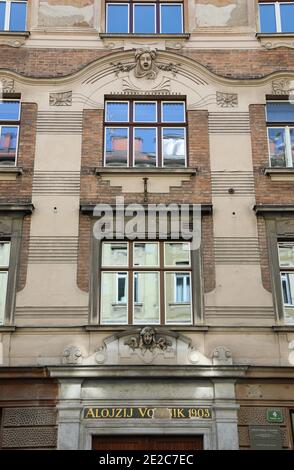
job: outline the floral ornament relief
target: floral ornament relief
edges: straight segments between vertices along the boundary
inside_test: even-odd
[[[216,94],[216,98],[217,104],[219,107],[226,108],[233,108],[238,107],[238,95],[233,93],[229,93],[217,92]]]
[[[50,106],[72,106],[72,91],[67,91],[69,92],[54,93],[50,93],[49,98],[49,102]]]
[[[14,93],[15,91],[14,84],[14,80],[9,78],[1,77],[0,80],[0,93]]]

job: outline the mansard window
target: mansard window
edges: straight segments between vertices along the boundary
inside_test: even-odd
[[[105,105],[105,132],[104,141],[105,155],[104,162],[105,166],[126,167],[183,167],[187,165],[186,137],[186,120],[185,103],[181,101],[166,101],[162,100],[152,101],[128,100],[130,101],[107,101]]]
[[[268,33],[294,33],[294,2],[287,1],[279,2],[263,2],[265,1],[259,3],[260,29],[261,32]]]
[[[183,2],[163,1],[142,1],[130,0],[128,1],[110,1],[106,3],[106,32],[116,34],[130,33],[137,34],[179,34],[183,33]]]
[[[6,302],[7,286],[9,266],[10,254],[10,242],[8,241],[0,240],[0,325],[4,323],[5,310]]]
[[[190,325],[192,321],[191,265],[190,244],[186,242],[175,242],[171,241],[165,242],[118,242],[104,241],[102,245],[101,290],[101,297],[100,316],[102,324],[181,324]]]
[[[19,134],[20,112],[20,102],[16,100],[0,100],[0,165],[11,166],[15,166],[17,158],[18,138]]]
[[[286,323],[294,323],[294,242],[290,242],[279,242],[279,259],[281,278],[281,282],[283,298],[284,306],[284,314]]]
[[[267,117],[268,137],[270,161],[270,167],[294,167],[294,105],[286,101],[282,102],[275,101],[267,104]]]
[[[5,1],[0,1],[0,31],[22,32],[26,30],[26,23],[27,5],[27,1],[15,1],[7,0]]]

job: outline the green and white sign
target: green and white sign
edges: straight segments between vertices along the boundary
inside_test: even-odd
[[[284,420],[283,411],[280,409],[267,409],[267,421],[269,422],[278,423],[282,423]]]

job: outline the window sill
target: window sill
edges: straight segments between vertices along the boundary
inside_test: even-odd
[[[16,328],[15,326],[10,326],[0,325],[0,333],[5,332],[13,332],[17,329]]]
[[[287,47],[294,48],[294,32],[292,33],[258,33],[257,32],[256,37],[259,41],[262,47],[266,48],[267,49],[273,49],[279,47]]]
[[[7,179],[16,179],[16,177],[22,175],[23,173],[23,169],[22,167],[12,166],[0,166],[0,180]]]
[[[34,209],[34,205],[31,203],[18,204],[10,203],[0,203],[0,213],[10,213],[24,215],[32,214]]]
[[[272,181],[294,181],[294,168],[281,168],[276,167],[272,168],[266,168],[264,169],[264,173],[265,175],[270,177]]]
[[[99,175],[119,174],[134,175],[132,176],[143,175],[141,176],[150,175],[186,175],[195,176],[197,173],[197,168],[182,168],[178,167],[172,168],[143,168],[145,167],[140,168],[122,167],[97,167],[95,170],[95,174],[101,176]]]
[[[278,332],[294,332],[294,325],[284,325],[280,326],[273,326],[273,331]]]
[[[111,332],[126,331],[126,329],[132,333],[132,329],[136,333],[138,329],[145,325],[117,325],[119,326],[111,325],[108,326],[104,325],[88,325],[85,327],[86,331],[107,331]],[[188,325],[171,326],[167,325],[154,325],[154,329],[158,328],[162,329],[165,328],[167,332],[170,331],[174,331],[178,332],[190,330],[188,331],[208,331],[210,327],[203,325],[196,326]]]
[[[0,31],[0,45],[8,45],[14,47],[20,47],[24,44],[26,39],[30,36],[30,32],[28,31],[20,32],[4,31]]]
[[[140,39],[144,38],[149,39],[147,38],[168,39],[189,39],[190,37],[190,33],[165,34],[155,33],[157,34],[129,33],[100,33],[99,36],[102,39],[109,39],[107,38],[116,39],[114,38],[123,39]]]

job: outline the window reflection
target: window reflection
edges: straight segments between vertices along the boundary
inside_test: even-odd
[[[106,133],[105,137],[106,145],[106,165],[113,166],[127,166],[128,162],[128,148],[129,136],[127,128],[106,128]]]
[[[156,324],[160,322],[159,311],[159,273],[155,272],[138,272],[134,274],[134,323],[140,324],[141,323],[152,323]]]
[[[155,128],[135,128],[134,133],[134,142],[135,166],[156,166],[157,142],[157,133]]]
[[[185,129],[169,128],[163,128],[163,160],[164,166],[170,167],[175,166],[186,166],[186,157],[185,153],[186,149],[185,138]]]

